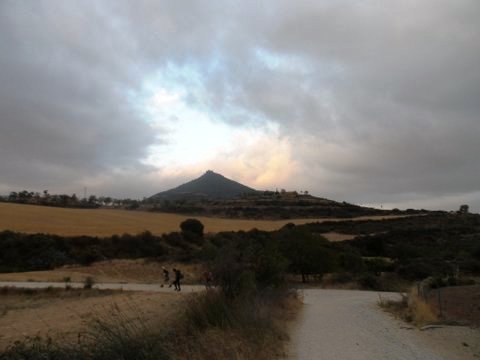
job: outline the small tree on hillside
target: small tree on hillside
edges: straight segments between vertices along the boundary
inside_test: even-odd
[[[460,214],[468,214],[469,210],[469,206],[465,204],[463,205],[461,205],[458,212]]]
[[[302,275],[302,282],[307,282],[309,275],[321,276],[325,273],[330,272],[335,268],[335,260],[332,253],[328,250],[328,240],[319,235],[310,233],[308,230],[294,228],[284,228],[279,234],[280,245],[283,255],[289,260],[290,264],[289,268],[291,272]]]

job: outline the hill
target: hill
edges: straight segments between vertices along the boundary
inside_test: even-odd
[[[193,199],[199,199],[203,198],[218,199],[235,198],[244,194],[255,193],[256,190],[232,180],[210,170],[207,171],[207,172],[198,178],[181,185],[175,188],[153,195],[150,199],[153,200],[170,200]]]
[[[303,192],[287,191],[283,189],[275,191],[259,191],[227,178],[210,170],[200,177],[177,187],[154,195],[142,202],[139,207],[140,210],[181,214],[195,216],[201,216],[237,219],[265,219],[272,220],[310,218],[348,218],[364,216],[387,215],[406,215],[426,212],[410,209],[406,211],[392,210],[384,210],[355,205],[344,201],[340,202],[310,195],[307,191]]]

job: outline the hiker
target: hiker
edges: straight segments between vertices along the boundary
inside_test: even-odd
[[[175,267],[173,270],[175,274],[175,279],[173,283],[175,287],[174,291],[181,291],[180,281],[183,277],[183,275],[179,269],[175,269]]]
[[[164,284],[161,285],[161,287],[162,287],[168,283],[170,288],[171,286],[171,284],[169,284],[169,276],[169,272],[166,268],[162,266],[162,269],[164,277]]]
[[[208,271],[205,271],[203,275],[204,275],[204,277],[205,285],[207,289],[211,288],[213,279],[213,275],[212,272]]]

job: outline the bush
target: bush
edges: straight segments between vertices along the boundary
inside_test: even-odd
[[[416,259],[402,264],[397,267],[397,273],[404,278],[410,280],[422,280],[426,278],[431,276],[440,277],[445,277],[453,274],[453,269],[452,265],[444,261],[437,259],[431,259],[429,262],[429,259]]]
[[[341,267],[344,271],[349,272],[357,273],[365,271],[366,267],[364,262],[362,258],[358,253],[352,252],[345,252],[339,256],[339,262]]]
[[[368,271],[373,273],[378,276],[383,272],[390,272],[394,270],[394,266],[393,263],[386,260],[382,258],[374,257],[376,258],[368,258],[364,259],[364,262]]]
[[[218,248],[214,246],[211,242],[206,242],[198,252],[196,256],[199,260],[208,262],[212,261],[218,256],[219,252]]]
[[[370,273],[368,273],[361,276],[358,281],[361,287],[365,289],[372,290],[380,290],[381,288],[381,284],[377,276],[374,275]]]

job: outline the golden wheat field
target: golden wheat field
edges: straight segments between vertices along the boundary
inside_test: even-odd
[[[108,209],[82,209],[60,208],[41,206],[6,203],[0,203],[0,230],[8,230],[27,233],[47,233],[68,236],[84,235],[97,236],[108,236],[125,233],[136,234],[147,230],[155,234],[161,234],[179,230],[179,224],[190,216],[184,215]],[[204,224],[206,232],[233,231],[243,230],[247,231],[255,228],[268,231],[279,229],[287,223],[303,224],[310,222],[332,220],[341,220],[339,219],[300,219],[278,220],[249,220],[214,218],[194,216]],[[372,218],[379,219],[388,218],[392,216],[362,217],[356,219],[365,219]]]

